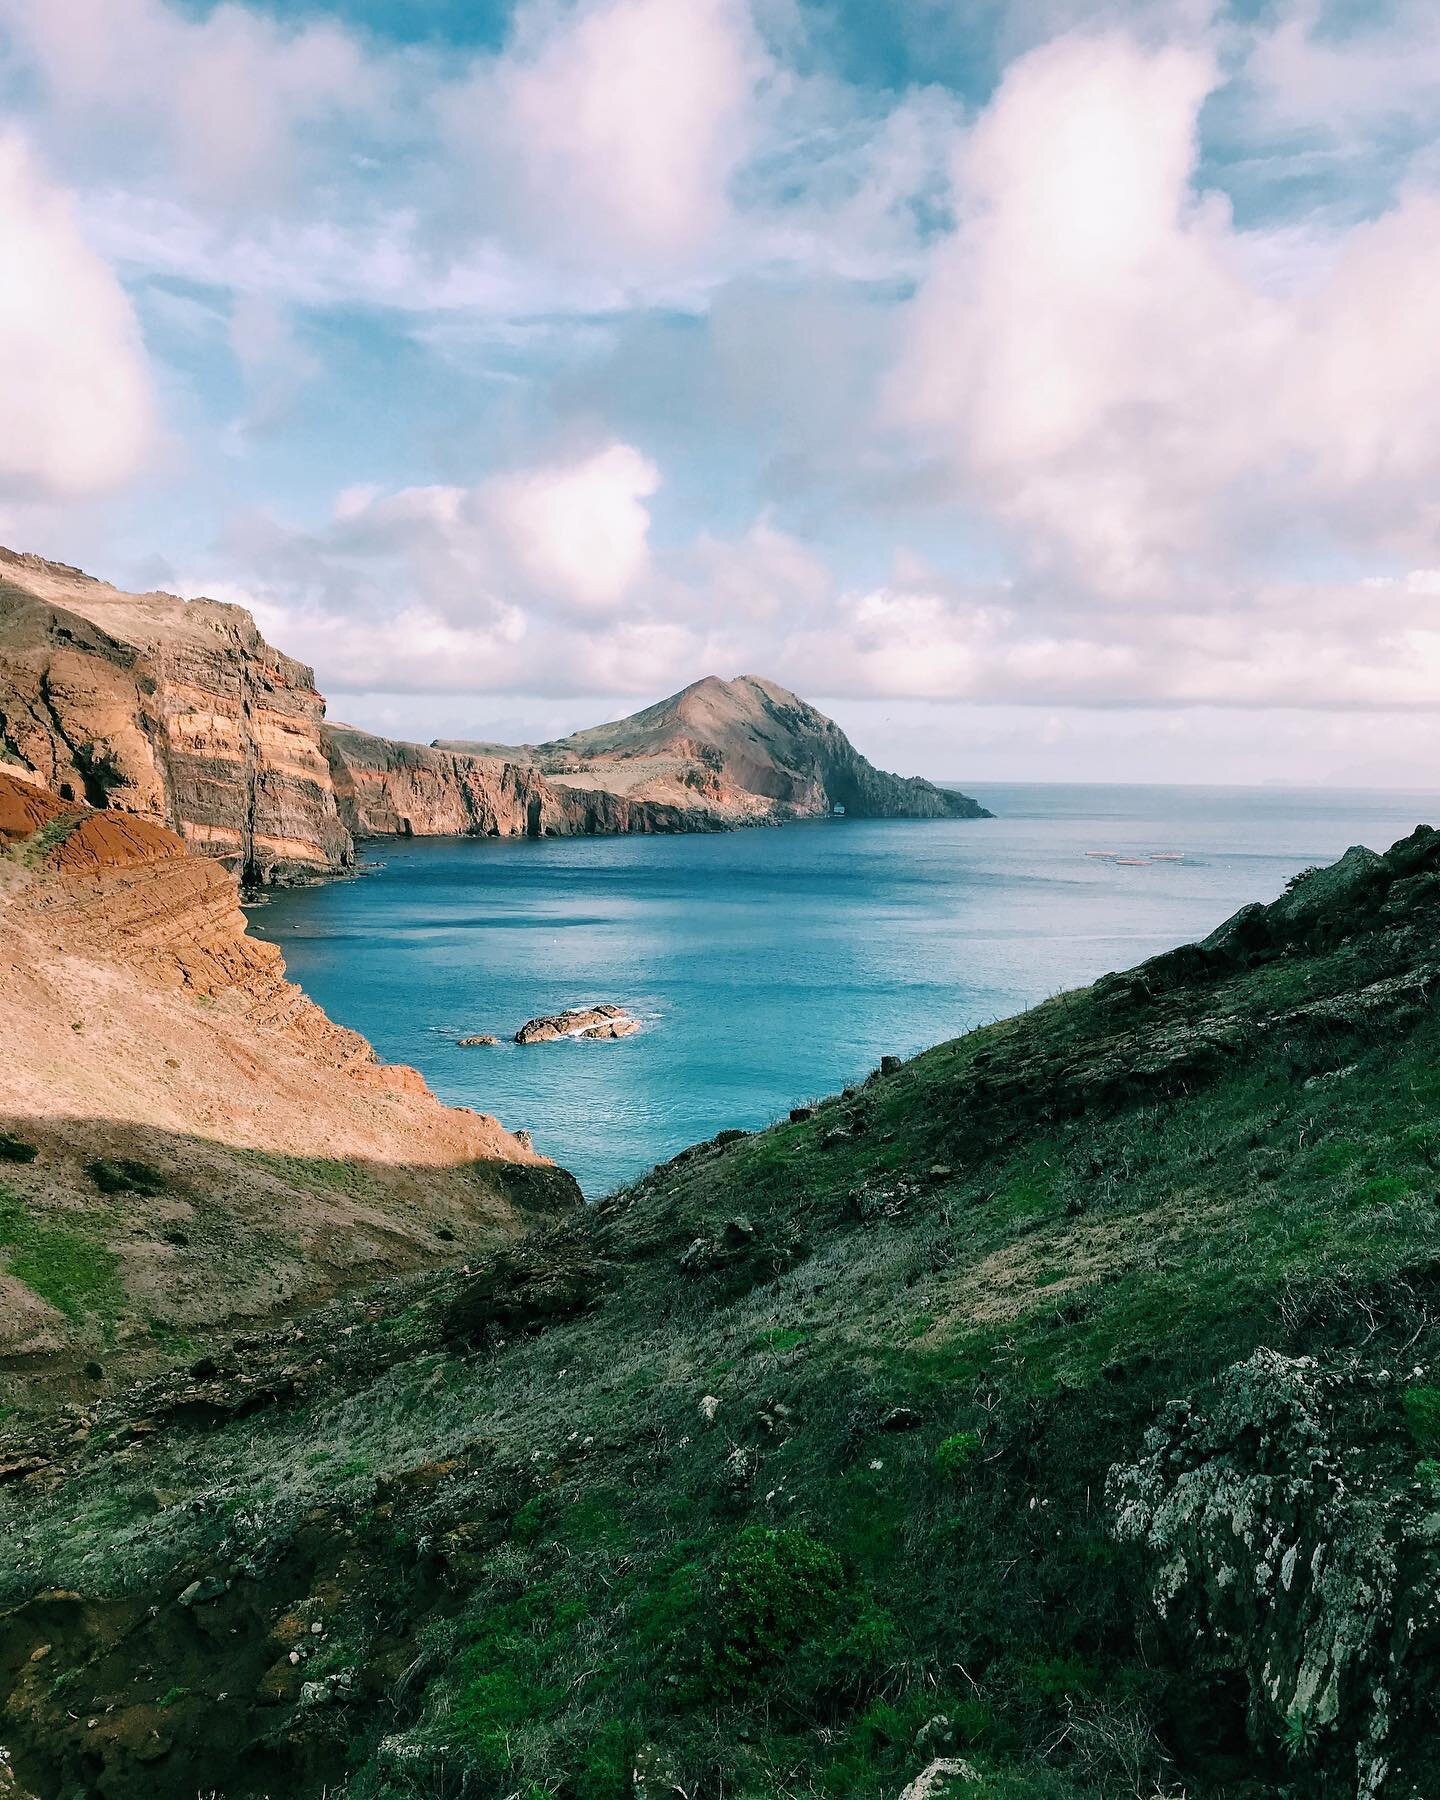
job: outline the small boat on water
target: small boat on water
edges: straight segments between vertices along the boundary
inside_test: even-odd
[[[1155,853],[1148,859],[1151,861],[1180,861],[1184,860],[1184,853]]]
[[[1147,866],[1152,859],[1148,858],[1128,858],[1116,857],[1114,861],[1116,866]]]
[[[1105,850],[1089,850],[1084,853],[1087,858],[1102,859],[1114,859],[1116,855],[1115,851]]]

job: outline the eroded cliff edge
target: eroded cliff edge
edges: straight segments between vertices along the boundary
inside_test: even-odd
[[[339,817],[321,730],[325,707],[310,669],[267,644],[247,610],[207,599],[186,602],[167,594],[127,595],[72,568],[0,549],[0,765],[39,781],[61,797],[157,818],[185,837],[191,848],[222,862],[249,884],[337,872],[353,860],[352,838]]]
[[[0,772],[0,1009],[5,1041],[0,1066],[0,1367],[77,1346],[103,1354],[240,1315],[264,1315],[353,1281],[422,1265],[519,1232],[529,1220],[579,1199],[574,1182],[490,1117],[437,1102],[416,1070],[380,1064],[367,1041],[333,1022],[286,978],[279,950],[248,935],[231,876],[153,821],[61,801],[32,784]]]

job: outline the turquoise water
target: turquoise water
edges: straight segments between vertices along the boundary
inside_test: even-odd
[[[1248,900],[1273,898],[1291,874],[1360,842],[1382,849],[1421,820],[1440,820],[1436,795],[1313,791],[986,785],[972,790],[999,815],[992,821],[830,821],[715,836],[529,840],[408,840],[371,847],[359,879],[279,894],[251,914],[256,931],[283,946],[291,974],[334,1018],[365,1033],[384,1059],[418,1066],[439,1095],[533,1130],[537,1146],[574,1172],[595,1197],[686,1145],[728,1126],[759,1127],[798,1101],[832,1092],[871,1069],[883,1053],[906,1054],[1208,931]],[[646,1028],[629,1040],[460,1049],[456,1037],[489,1031],[507,1039],[533,1015],[599,999],[625,1003]],[[1184,852],[1184,860],[1128,868],[1085,858],[1091,848],[1137,854]]]

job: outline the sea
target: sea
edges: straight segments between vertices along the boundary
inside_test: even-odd
[[[756,1128],[866,1075],[885,1053],[904,1056],[1209,932],[1247,901],[1272,899],[1299,870],[1332,860],[1356,842],[1380,850],[1421,822],[1440,822],[1440,794],[1425,792],[966,783],[996,817],[978,821],[823,820],[714,835],[513,840],[389,840],[366,847],[355,878],[276,893],[251,910],[252,929],[283,947],[291,976],[335,1019],[365,1034],[384,1060],[417,1066],[441,1099],[494,1114],[576,1175],[588,1197],[600,1197],[687,1145],[729,1127]],[[530,1017],[598,1001],[622,1003],[643,1027],[630,1038],[517,1046],[512,1035]],[[488,1033],[502,1039],[495,1047],[461,1048],[459,1038]]]

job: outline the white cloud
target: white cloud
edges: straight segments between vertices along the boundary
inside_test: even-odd
[[[0,486],[25,494],[68,496],[113,486],[136,471],[154,431],[147,361],[133,308],[113,273],[82,241],[68,196],[44,175],[23,142],[13,134],[0,138]]]
[[[757,87],[774,72],[743,0],[599,0],[567,9],[549,0],[527,0],[517,15],[511,45],[502,57],[481,63],[469,80],[445,98],[444,114],[447,143],[469,161],[474,205],[483,219],[500,212],[509,233],[566,262],[649,265],[711,252],[714,238],[727,227],[729,183],[752,149]]]
[[[892,397],[893,414],[948,460],[960,499],[979,503],[1010,528],[1021,557],[1085,592],[1160,597],[1232,569],[1262,543],[1341,529],[1369,549],[1433,543],[1440,467],[1440,343],[1430,323],[1440,285],[1440,204],[1430,195],[1409,194],[1383,219],[1351,229],[1320,258],[1277,259],[1266,234],[1237,232],[1223,198],[1195,191],[1198,109],[1219,78],[1207,52],[1190,46],[1145,49],[1128,37],[1076,35],[1051,43],[1016,62],[956,156],[960,217],[913,306]]]
[[[584,612],[611,610],[626,597],[648,567],[650,514],[644,502],[657,491],[661,479],[655,464],[631,446],[614,442],[580,461],[497,477],[477,493],[477,514],[526,590]]]
[[[344,29],[325,19],[291,27],[245,5],[226,3],[198,17],[156,0],[0,0],[0,24],[43,85],[54,126],[67,146],[110,173],[147,168],[187,197],[226,207],[272,205],[300,181],[306,133],[335,116],[375,117],[387,98],[379,67]]]

